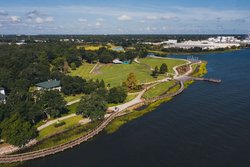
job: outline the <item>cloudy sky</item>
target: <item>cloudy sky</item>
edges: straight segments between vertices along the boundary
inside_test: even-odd
[[[241,33],[245,34],[250,32],[250,0],[98,0],[18,0],[1,0],[0,5],[0,34],[188,34],[237,33]]]

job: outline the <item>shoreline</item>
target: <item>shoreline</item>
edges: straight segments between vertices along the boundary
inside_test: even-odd
[[[213,50],[209,51],[197,52],[172,52],[158,51],[148,50],[148,52],[156,53],[160,55],[158,56],[162,56],[161,57],[163,56],[176,55],[184,55],[182,56],[189,55],[193,55],[191,54],[195,55],[199,54],[203,55],[204,54],[208,54],[212,53],[210,54],[222,53],[233,52],[238,51],[244,49],[250,49],[248,48],[239,48],[235,49],[227,49],[223,51],[218,51],[214,50],[213,52]]]
[[[152,102],[148,102],[145,100],[139,103],[134,105],[127,108],[123,111],[117,114],[118,113],[115,113],[110,116],[115,118],[107,118],[99,127],[101,127],[102,129],[97,131],[97,133],[91,132],[90,133],[93,133],[90,138],[94,137],[96,135],[103,130],[104,130],[105,133],[108,126],[111,126],[112,122],[114,122],[118,119],[120,119],[126,117],[130,114],[136,114],[136,116],[134,116],[126,122],[122,124],[119,125],[114,132],[119,129],[120,126],[124,124],[131,120],[135,119],[155,109],[161,104],[169,101],[175,96],[182,92],[184,89],[184,87],[182,91],[181,89],[181,88],[173,92],[178,94],[173,94],[167,95],[170,97],[162,98],[161,98]],[[140,107],[146,105],[144,104],[149,104],[144,110],[136,112],[133,112],[134,110]],[[126,112],[131,108],[133,108],[133,111],[128,113]],[[62,145],[66,145],[67,143],[71,143],[73,141],[69,141]],[[64,150],[65,149],[58,151],[54,151],[53,154],[57,152],[60,152]],[[44,150],[48,150],[52,148],[50,146],[49,148],[45,148]],[[89,133],[88,132],[87,135],[79,138],[83,138],[89,135]],[[23,154],[28,155],[30,153],[28,152],[24,153]],[[14,156],[15,158],[15,154],[9,156],[13,157]],[[105,123],[106,120],[108,120],[108,123]],[[85,142],[88,139],[84,139]],[[56,147],[58,147],[58,145],[53,146]],[[39,152],[39,150],[37,151],[33,151],[35,152]],[[17,160],[12,161],[15,162],[19,160]],[[10,163],[10,162],[5,161],[5,162]],[[101,125],[104,124],[104,127]],[[180,90],[181,90],[179,93],[178,91]],[[60,134],[63,135],[64,133]],[[50,139],[47,140],[51,140],[51,137]],[[81,142],[77,143],[80,144]],[[178,75],[178,74],[179,73],[175,74]],[[95,129],[98,129],[98,126],[97,128]],[[23,155],[22,154],[18,154],[21,155]],[[38,145],[34,146],[35,147]],[[38,158],[41,156],[37,157]],[[181,81],[180,83],[182,83]],[[48,155],[50,155],[49,153]],[[34,159],[33,157],[32,159]],[[29,160],[28,158],[27,160]],[[4,156],[3,157],[4,159]],[[23,159],[22,160],[23,162]]]

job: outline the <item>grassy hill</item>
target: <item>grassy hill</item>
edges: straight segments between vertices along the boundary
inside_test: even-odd
[[[126,79],[129,73],[131,72],[135,73],[137,79],[139,83],[143,83],[155,81],[161,79],[162,79],[167,75],[161,75],[156,79],[151,76],[152,71],[149,67],[143,64],[138,64],[134,62],[131,64],[103,64],[98,67],[98,70],[90,74],[91,69],[96,65],[94,64],[89,64],[85,63],[81,66],[75,70],[70,73],[70,75],[75,76],[80,76],[86,79],[97,79],[101,80],[102,79],[104,80],[106,84],[110,84],[111,86],[112,87],[121,85]],[[141,62],[147,64],[153,68],[157,65],[159,67],[160,67],[162,63],[166,63],[168,65],[169,71],[169,72],[173,72],[172,68],[177,65],[186,63],[183,60],[167,59],[145,58],[138,60]]]
[[[168,67],[170,73],[171,73],[175,72],[173,71],[173,67],[181,64],[184,64],[185,62],[184,60],[172,59],[166,59],[152,58],[148,57],[148,58],[139,59],[140,62],[148,65],[152,67],[153,68],[155,68],[155,66],[158,66],[159,69],[162,63],[166,63]]]

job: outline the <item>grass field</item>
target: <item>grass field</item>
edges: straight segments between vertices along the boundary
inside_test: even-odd
[[[184,60],[170,59],[166,59],[150,58],[149,57],[147,58],[139,59],[140,62],[148,65],[152,67],[153,68],[155,68],[155,66],[158,66],[159,69],[160,67],[162,64],[162,63],[166,63],[168,67],[170,73],[173,73],[173,67],[181,64],[185,64],[186,62]]]
[[[111,87],[122,85],[122,84],[126,79],[129,73],[134,72],[139,83],[143,83],[155,81],[160,79],[164,79],[165,75],[161,75],[156,79],[151,76],[152,72],[149,68],[142,64],[138,64],[133,62],[132,64],[109,64],[103,65],[100,69],[100,73],[98,74],[89,74],[89,73],[94,66],[94,64],[88,64],[86,63],[81,66],[75,70],[71,71],[70,75],[75,76],[80,76],[86,79],[97,79],[101,80],[102,79],[104,80],[106,84],[110,84]],[[160,67],[162,63],[166,63],[168,66],[170,72],[173,72],[173,67],[180,64],[184,64],[186,62],[182,60],[167,59],[145,58],[144,59],[140,59],[141,62],[150,65],[153,69],[157,64],[159,68]]]
[[[145,93],[144,92],[143,98],[148,99],[154,98],[159,96],[166,92],[169,88],[175,84],[175,82],[173,81],[168,81],[170,82],[165,82],[157,85],[149,90]]]
[[[79,121],[83,119],[82,116],[76,116],[63,120],[66,124],[62,126],[56,128],[55,126],[54,128],[54,124],[47,127],[43,129],[39,132],[39,137],[38,135],[37,139],[40,140],[47,137],[59,132],[63,131],[79,124]]]
[[[94,51],[98,50],[102,47],[106,47],[105,46],[99,45],[83,45],[81,46],[77,46],[77,49],[83,48],[88,51]]]
[[[70,73],[71,76],[78,76],[82,77],[86,79],[90,79],[92,78],[92,74],[90,74],[90,72],[95,65],[95,64],[84,63],[84,64],[80,66],[80,67],[75,70],[72,70]]]
[[[52,137],[41,142],[33,147],[32,147],[25,151],[33,151],[37,150],[51,147],[68,142],[72,140],[77,139],[77,138],[87,134],[87,132],[88,132],[97,127],[100,123],[100,121],[96,121],[96,122],[89,123],[72,129],[68,131]]]
[[[79,104],[79,102],[77,103],[75,103],[69,106],[67,106],[67,108],[69,111],[70,112],[66,114],[68,115],[69,114],[76,113],[77,108]]]

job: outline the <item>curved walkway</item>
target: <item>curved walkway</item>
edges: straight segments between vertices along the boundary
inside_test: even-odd
[[[100,126],[99,126],[90,132],[86,135],[72,141],[70,141],[64,144],[59,145],[49,148],[36,151],[18,154],[10,155],[1,155],[0,158],[0,163],[11,163],[24,161],[43,157],[57,153],[73,147],[82,143],[88,140],[98,134],[115,118],[123,111],[130,107],[143,102],[141,98],[144,93],[149,89],[154,86],[162,82],[164,82],[168,80],[166,79],[164,80],[158,81],[158,82],[146,88],[138,94],[138,96],[134,99],[127,103],[122,104],[115,107],[111,107],[109,108],[110,110],[117,111],[112,114],[103,121]],[[168,96],[170,97],[175,96],[181,93],[184,89],[184,85],[182,81],[180,81],[180,85],[181,85],[180,89],[176,92]],[[178,76],[178,72],[176,69],[176,73],[175,76]],[[74,116],[72,115],[67,118]],[[190,68],[192,68],[191,66],[190,64]],[[59,118],[62,119],[64,118]],[[56,121],[58,120],[53,120]]]

